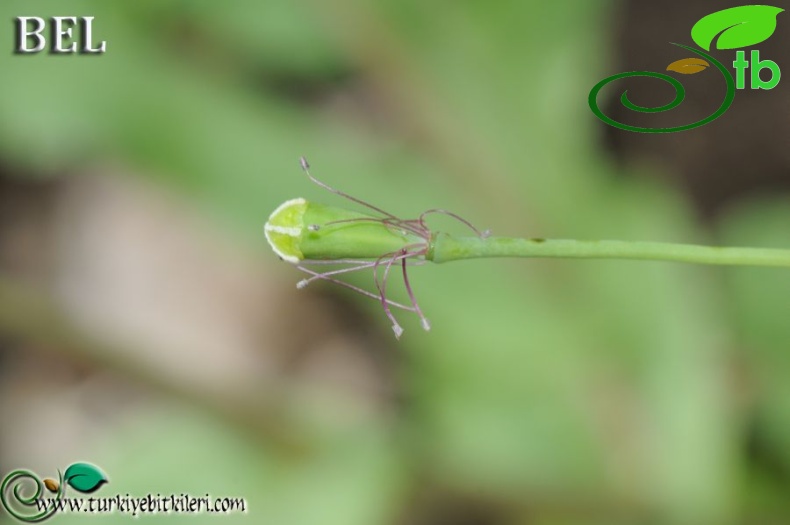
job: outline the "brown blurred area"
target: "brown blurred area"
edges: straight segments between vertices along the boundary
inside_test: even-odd
[[[375,411],[384,409],[395,401],[391,343],[358,319],[365,316],[349,301],[308,289],[296,299],[292,283],[280,284],[264,271],[256,255],[241,252],[183,200],[154,185],[107,169],[56,179],[8,177],[0,176],[0,269],[4,315],[0,327],[14,319],[13,310],[46,320],[50,309],[68,312],[68,320],[59,318],[63,325],[17,325],[2,334],[1,419],[15,422],[20,432],[2,434],[4,458],[35,458],[41,469],[59,459],[38,453],[53,439],[47,429],[57,423],[59,443],[69,450],[97,430],[104,431],[125,414],[157,400],[150,393],[162,388],[189,403],[214,405],[218,411],[275,426],[282,424],[268,410],[288,398],[287,384],[306,382],[345,392]],[[16,296],[14,282],[28,283],[41,297]],[[272,428],[273,437],[279,440],[278,429]]]

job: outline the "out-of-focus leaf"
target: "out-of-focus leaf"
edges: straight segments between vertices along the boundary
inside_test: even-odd
[[[790,303],[790,278],[786,269],[738,268],[728,271],[729,294],[727,298],[733,318],[732,323],[739,336],[740,344],[748,372],[759,387],[755,393],[755,432],[766,449],[764,453],[785,468],[790,468],[790,383],[786,380],[790,373],[790,325],[787,314]],[[757,199],[731,210],[723,224],[723,237],[726,244],[781,248],[790,248],[790,234],[787,225],[790,221],[790,204],[785,197]]]

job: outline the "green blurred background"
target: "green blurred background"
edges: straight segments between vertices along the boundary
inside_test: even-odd
[[[622,2],[565,0],[555,2],[283,1],[5,1],[0,6],[0,72],[0,475],[22,467],[50,477],[79,459],[101,466],[111,479],[95,496],[191,493],[247,498],[246,515],[144,516],[146,523],[253,523],[334,525],[787,523],[790,519],[790,322],[790,274],[784,270],[718,269],[643,262],[583,261],[473,261],[416,268],[410,277],[434,330],[423,333],[417,319],[401,315],[406,333],[396,342],[378,303],[322,282],[297,292],[300,273],[271,254],[261,227],[274,207],[293,196],[338,205],[342,201],[306,181],[297,162],[305,154],[322,180],[406,218],[433,207],[449,208],[496,234],[535,237],[601,238],[790,247],[788,180],[786,89],[737,96],[732,112],[702,129],[670,136],[639,136],[606,128],[587,107],[587,92],[603,77],[632,68],[660,71],[679,56],[669,41],[687,42],[694,21],[733,2]],[[105,56],[13,55],[13,16],[94,15],[94,39],[108,41]],[[358,275],[351,282],[370,289],[371,275]],[[58,523],[81,523],[80,516],[62,515]],[[457,227],[437,218],[437,228]]]

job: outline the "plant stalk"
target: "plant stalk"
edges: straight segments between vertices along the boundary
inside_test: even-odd
[[[458,237],[438,232],[433,238],[426,259],[437,263],[476,258],[512,257],[529,258],[566,258],[621,259],[664,261],[716,265],[778,267],[790,267],[790,249],[747,248],[741,247],[723,247],[653,242],[633,242],[604,240],[596,241],[585,241],[558,239],[491,237]]]

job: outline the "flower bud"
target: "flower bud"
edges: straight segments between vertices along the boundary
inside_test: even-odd
[[[405,248],[428,243],[426,239],[409,230],[400,227],[398,222],[344,209],[309,202],[301,198],[296,198],[285,202],[272,213],[264,227],[266,237],[273,250],[284,260],[296,264],[303,260],[332,260],[378,258],[384,255],[397,252]]]

